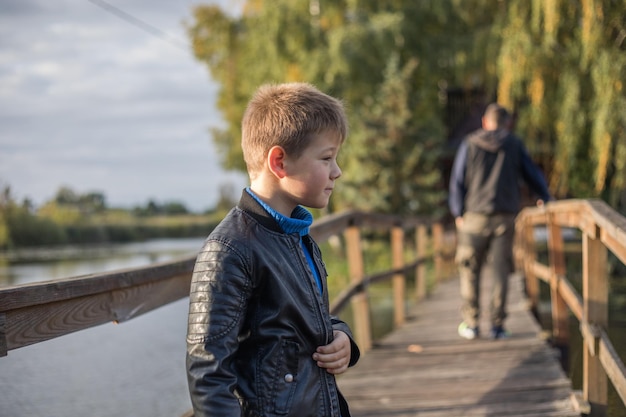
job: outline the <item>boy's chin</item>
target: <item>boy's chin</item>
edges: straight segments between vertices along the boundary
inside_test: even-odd
[[[305,206],[310,208],[313,209],[323,209],[327,207],[329,201],[327,200],[325,201],[312,202],[309,204],[304,204]]]

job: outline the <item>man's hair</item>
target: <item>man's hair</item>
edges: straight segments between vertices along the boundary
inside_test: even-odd
[[[298,158],[310,143],[311,136],[327,131],[336,134],[342,144],[347,135],[348,125],[343,105],[339,100],[323,93],[308,83],[285,83],[283,84],[268,84],[260,86],[249,102],[242,120],[242,151],[249,175],[253,178],[261,169],[269,150],[274,146],[281,146],[290,157]]]
[[[505,127],[510,120],[511,116],[507,109],[496,103],[492,103],[487,106],[484,114],[484,118],[488,120],[497,126],[497,128],[501,128]]]

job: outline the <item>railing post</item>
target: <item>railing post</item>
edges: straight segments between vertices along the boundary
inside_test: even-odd
[[[520,236],[522,248],[522,253],[519,259],[522,265],[522,269],[525,275],[527,296],[530,304],[530,309],[537,318],[540,315],[538,310],[540,294],[539,287],[539,280],[533,270],[533,266],[536,260],[536,249],[534,237],[534,228],[531,222],[526,219],[521,223],[520,230]]]
[[[595,327],[608,328],[608,296],[609,286],[607,272],[607,249],[600,239],[600,231],[596,228],[596,236],[590,236],[586,233],[583,234],[583,318],[581,327],[584,338],[583,349],[583,391],[584,399],[588,401],[591,407],[590,417],[602,417],[606,415],[608,400],[608,384],[607,375],[600,361],[598,345],[598,336],[595,332],[587,330]]]
[[[403,273],[396,273],[393,277],[394,318],[394,324],[397,327],[405,323],[405,277]],[[397,269],[404,267],[404,231],[402,227],[394,226],[391,231],[392,261],[392,268]]]
[[[551,302],[553,329],[552,331],[555,345],[560,349],[563,354],[562,361],[567,370],[568,365],[567,351],[569,344],[569,311],[565,302],[559,291],[559,284],[562,277],[566,275],[566,270],[563,240],[560,226],[554,220],[554,214],[549,213],[547,218],[548,240],[548,252],[551,270],[550,282],[551,294]]]
[[[415,271],[416,289],[416,297],[418,301],[425,298],[427,285],[426,280],[426,272],[425,261],[427,246],[427,230],[426,225],[420,223],[416,229],[416,242],[417,258],[422,260],[417,266]]]
[[[372,345],[371,338],[371,331],[369,311],[368,295],[365,287],[363,292],[353,297],[351,303],[354,316],[356,342],[360,347],[363,352],[370,350]],[[364,275],[364,270],[362,250],[360,232],[358,226],[349,226],[344,233],[347,249],[347,255],[350,279],[351,283],[357,284],[362,282]]]
[[[443,239],[444,231],[442,223],[438,222],[432,225],[432,229],[433,247],[434,253],[435,275],[438,282],[442,278],[443,264]]]

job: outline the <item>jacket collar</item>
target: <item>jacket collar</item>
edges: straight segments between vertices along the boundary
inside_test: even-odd
[[[282,229],[278,223],[256,200],[244,189],[240,200],[237,206],[252,217],[264,227],[278,233],[284,233]]]
[[[255,205],[261,206],[265,214],[268,214],[275,222],[278,226],[281,232],[289,234],[296,233],[302,236],[309,234],[309,228],[313,222],[313,218],[310,212],[301,206],[297,206],[292,213],[291,217],[285,216],[277,212],[270,206],[261,201],[249,188],[245,188],[243,193],[254,200]],[[275,229],[264,223],[262,223],[273,230]],[[261,222],[258,218],[257,220]]]

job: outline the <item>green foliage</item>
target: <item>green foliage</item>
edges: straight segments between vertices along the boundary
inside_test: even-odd
[[[589,0],[570,2],[556,0],[540,1],[512,0],[501,15],[502,45],[497,54],[499,83],[498,92],[499,101],[519,111],[518,129],[527,140],[530,149],[549,172],[551,189],[559,197],[573,196],[582,198],[602,197],[615,207],[624,184],[625,172],[624,159],[625,150],[626,104],[623,82],[626,77],[625,30],[624,9],[622,3],[609,0]]]
[[[60,225],[67,225],[80,223],[83,220],[84,216],[81,211],[79,206],[69,203],[59,203],[58,200],[46,202],[38,211],[38,215]]]
[[[38,217],[21,207],[15,206],[4,212],[9,238],[6,247],[37,246],[62,243],[67,242],[67,237],[63,228],[50,219]]]
[[[226,184],[220,186],[219,191],[219,198],[214,210],[219,217],[223,217],[229,210],[237,204],[239,197],[235,188],[232,184]]]
[[[65,231],[58,225],[49,219],[36,216],[31,211],[31,204],[26,200],[21,206],[16,203],[12,196],[10,186],[5,186],[0,197],[0,249],[6,249],[19,246],[32,245],[42,245],[56,243],[64,243],[66,239]]]
[[[440,87],[449,83],[473,87],[478,75],[486,72],[481,48],[471,49],[474,38],[485,39],[487,32],[483,26],[491,22],[459,6],[459,0],[447,0],[412,2],[392,1],[330,1],[298,2],[278,0],[270,2],[246,1],[242,16],[231,17],[215,6],[197,6],[194,10],[194,21],[189,29],[196,57],[207,65],[213,77],[221,86],[218,102],[227,122],[226,129],[214,131],[214,140],[221,153],[223,167],[244,169],[240,145],[240,120],[248,99],[260,84],[270,82],[306,81],[345,101],[351,125],[351,134],[342,151],[341,159],[344,175],[338,186],[334,204],[335,208],[355,208],[397,213],[436,211],[444,202],[445,188],[437,165],[446,141],[442,113],[445,104],[439,100]],[[472,2],[483,6],[499,4],[494,0]],[[477,26],[474,32],[466,29]]]
[[[103,194],[99,192],[90,192],[85,194],[79,195],[70,188],[64,186],[58,190],[53,202],[60,206],[74,206],[82,212],[96,212],[104,210],[106,207],[106,200]]]
[[[447,87],[482,90],[487,98],[495,97],[518,114],[516,130],[525,139],[533,157],[548,173],[551,190],[558,197],[602,197],[617,206],[626,176],[626,103],[623,82],[626,77],[626,34],[623,3],[611,0],[507,0],[428,0],[413,2],[394,0],[299,1],[277,0],[248,0],[241,16],[229,16],[215,6],[196,6],[189,32],[197,59],[205,63],[221,87],[218,106],[224,112],[227,128],[213,132],[225,167],[244,169],[240,146],[240,120],[248,98],[259,85],[266,82],[307,81],[346,102],[352,130],[340,157],[344,174],[333,200],[335,208],[352,207],[390,212],[437,212],[446,191],[437,164],[445,145],[444,106]]]
[[[439,205],[444,196],[440,189],[440,179],[438,174],[437,163],[441,153],[438,143],[443,135],[442,130],[414,118],[412,110],[420,107],[420,100],[410,95],[405,87],[414,75],[418,64],[417,60],[408,61],[403,68],[398,68],[400,58],[396,55],[390,58],[384,73],[384,80],[380,87],[380,91],[365,100],[362,112],[363,117],[354,122],[357,127],[350,141],[350,159],[346,159],[345,166],[347,171],[360,174],[347,177],[339,187],[340,191],[345,187],[344,199],[351,205],[366,211],[404,214],[430,211]],[[428,111],[427,105],[424,111]]]
[[[150,200],[141,212],[119,209],[106,209],[104,195],[99,193],[77,194],[68,187],[62,187],[53,199],[46,203],[35,212],[27,200],[21,205],[17,204],[13,198],[9,187],[5,187],[0,198],[0,250],[25,247],[72,244],[84,244],[140,241],[153,238],[174,237],[200,237],[208,235],[221,218],[216,215],[203,215],[189,214],[184,205],[174,202],[159,204]]]
[[[149,200],[145,207],[136,207],[133,209],[133,213],[138,216],[143,217],[147,216],[164,215],[181,215],[188,214],[189,212],[185,205],[182,202],[172,201],[161,204],[153,200]]]
[[[0,248],[5,248],[9,247],[11,241],[10,240],[10,231],[7,222],[6,216],[4,212],[3,212],[1,213],[0,214]]]

